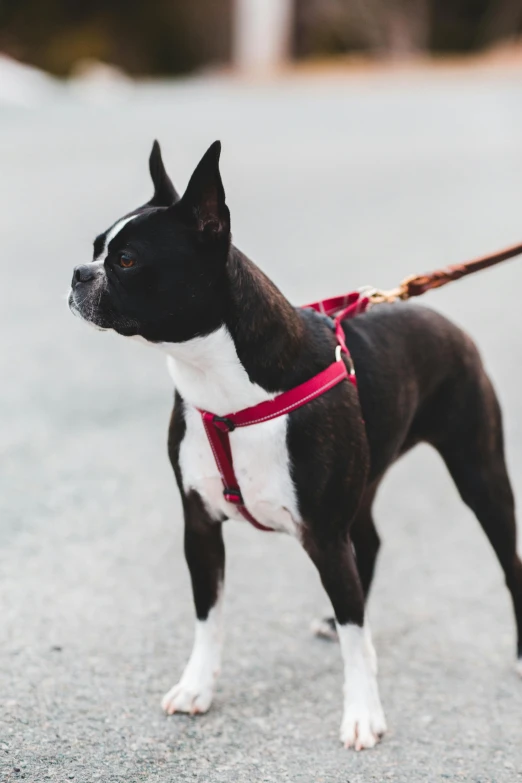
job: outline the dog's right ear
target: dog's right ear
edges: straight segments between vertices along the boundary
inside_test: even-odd
[[[149,168],[154,187],[154,195],[147,205],[154,207],[170,207],[180,199],[169,176],[166,171],[163,163],[160,146],[157,140],[155,139],[149,159]]]
[[[187,223],[198,231],[201,238],[211,240],[228,241],[230,236],[230,215],[228,207],[225,202],[225,194],[219,169],[219,161],[221,149],[221,143],[217,141],[211,145],[198,164],[191,177],[184,194],[179,204],[176,208],[178,214],[183,215]]]

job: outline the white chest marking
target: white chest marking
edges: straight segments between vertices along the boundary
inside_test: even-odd
[[[180,464],[185,492],[194,489],[200,494],[212,516],[218,519],[221,515],[245,521],[237,509],[224,499],[222,483],[197,408],[209,410],[219,415],[224,415],[275,397],[250,381],[237,356],[232,338],[224,326],[208,336],[195,338],[185,343],[161,345],[168,355],[168,368],[178,391],[184,399],[185,407],[186,432],[180,448]],[[300,521],[295,490],[290,473],[290,461],[286,441],[288,416],[282,416],[270,421],[235,430],[230,436],[235,471],[247,509],[262,524],[280,531],[297,535]]]

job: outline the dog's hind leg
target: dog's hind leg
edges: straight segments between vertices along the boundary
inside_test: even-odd
[[[507,586],[512,596],[518,634],[517,643],[518,661],[517,670],[522,676],[522,564],[517,554],[516,543],[516,525],[513,493],[506,468],[500,407],[490,381],[483,371],[469,391],[465,413],[462,409],[458,425],[451,428],[450,435],[446,435],[443,441],[434,444],[443,457],[463,500],[476,515],[497,556],[504,573]]]
[[[380,538],[375,526],[372,511],[372,507],[377,487],[375,484],[366,491],[350,530],[350,537],[355,551],[357,568],[363,592],[365,602],[367,601],[373,578],[376,561],[380,545]],[[311,625],[312,632],[319,638],[331,640],[338,640],[335,617],[326,617],[314,620]]]

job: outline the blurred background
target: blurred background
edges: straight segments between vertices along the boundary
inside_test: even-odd
[[[422,54],[467,54],[517,41],[522,29],[522,5],[520,0],[191,0],[153,0],[145,4],[139,0],[93,0],[83,3],[70,0],[3,0],[0,4],[0,48],[5,54],[59,76],[70,76],[86,61],[102,61],[136,76],[170,76],[202,69],[234,67],[268,67],[290,62],[344,55],[362,54],[377,58],[402,58]]]
[[[160,139],[167,169],[181,192],[204,150],[218,137],[223,143],[221,167],[236,244],[263,268],[296,305],[366,285],[394,287],[403,277],[467,259],[522,240],[522,0],[190,0],[122,1],[0,0],[0,748],[0,781],[201,781],[205,783],[367,783],[456,780],[477,783],[512,783],[522,775],[522,684],[513,673],[515,643],[511,608],[499,566],[475,519],[462,503],[437,454],[421,446],[392,469],[377,499],[376,520],[383,542],[369,615],[379,657],[381,694],[390,729],[380,748],[364,754],[348,754],[338,746],[342,669],[338,647],[310,638],[309,621],[329,610],[316,573],[295,541],[254,531],[244,523],[227,523],[226,653],[214,707],[201,719],[163,716],[159,700],[183,670],[192,642],[192,597],[184,559],[181,509],[165,446],[173,388],[161,354],[115,335],[96,333],[67,312],[66,296],[74,265],[89,260],[94,237],[153,193],[146,163],[154,137]],[[498,391],[504,414],[508,462],[517,499],[522,498],[521,315],[522,260],[516,259],[425,296],[423,303],[447,314],[475,338]]]

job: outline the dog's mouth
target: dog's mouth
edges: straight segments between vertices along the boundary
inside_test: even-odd
[[[113,296],[109,297],[106,286],[102,285],[93,287],[81,285],[70,288],[68,295],[68,305],[72,314],[99,331],[113,331],[124,336],[133,336],[140,333],[139,323],[135,318],[122,314]]]
[[[107,331],[110,327],[102,323],[97,313],[92,300],[92,295],[79,293],[77,289],[70,288],[68,296],[68,305],[72,314],[96,329],[100,331]]]

